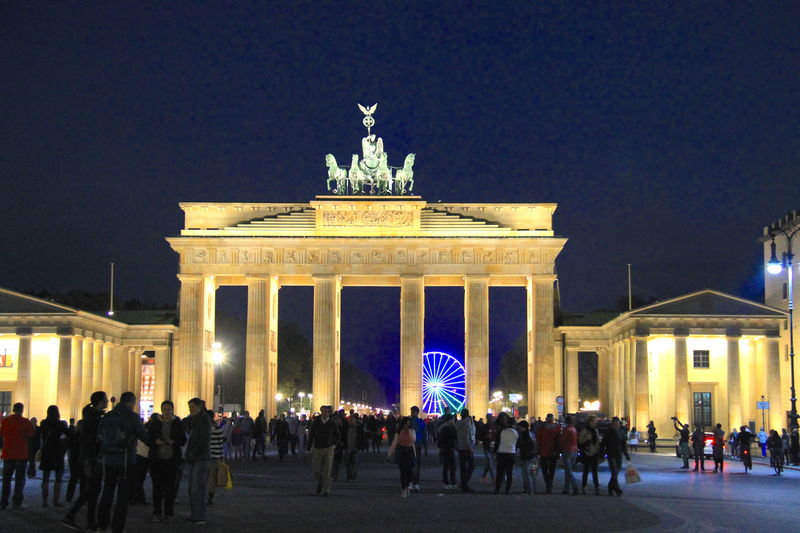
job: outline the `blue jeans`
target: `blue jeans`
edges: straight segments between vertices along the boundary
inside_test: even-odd
[[[521,460],[520,462],[521,474],[523,482],[523,486],[524,492],[529,494],[532,493],[533,485],[532,487],[533,482],[530,471],[530,466],[531,462],[536,459],[530,460]]]
[[[188,490],[189,492],[189,501],[191,510],[190,517],[191,520],[205,520],[206,508],[207,488],[208,484],[210,461],[206,460],[198,461],[188,463],[190,467],[189,484]]]
[[[14,484],[13,505],[16,506],[22,505],[23,497],[23,491],[25,486],[26,480],[25,474],[28,461],[25,459],[7,459],[3,461],[2,484],[2,502],[3,506],[7,506],[10,494],[12,476],[15,480]]]
[[[573,452],[563,452],[562,457],[564,469],[564,491],[568,491],[571,486],[574,491],[578,490],[577,484],[573,474],[573,469],[577,453]]]

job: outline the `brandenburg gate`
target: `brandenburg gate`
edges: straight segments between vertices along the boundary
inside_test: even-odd
[[[180,235],[166,239],[180,257],[180,338],[178,355],[173,368],[172,397],[180,406],[195,396],[213,398],[212,344],[214,339],[215,290],[222,286],[247,286],[248,295],[244,409],[274,414],[277,388],[278,302],[281,286],[313,286],[313,405],[339,405],[341,288],[347,286],[400,286],[400,402],[403,413],[413,405],[422,405],[422,356],[424,348],[425,286],[458,286],[464,288],[466,397],[471,414],[485,414],[489,398],[489,288],[493,286],[517,286],[527,288],[528,396],[530,414],[538,416],[554,410],[557,391],[554,333],[554,261],[567,240],[553,235],[552,218],[556,204],[428,203],[409,193],[413,185],[413,153],[407,157],[403,168],[389,168],[382,140],[371,133],[373,108],[362,108],[369,134],[362,140],[363,160],[354,155],[350,169],[339,167],[331,154],[327,158],[330,195],[318,196],[310,203],[181,203],[186,219]]]

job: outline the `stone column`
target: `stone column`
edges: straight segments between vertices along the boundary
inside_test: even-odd
[[[555,413],[556,406],[555,399],[556,394],[554,340],[554,299],[553,286],[556,276],[548,275],[527,277],[528,346],[528,398],[530,415],[543,417],[548,413]]]
[[[401,276],[400,285],[401,289],[400,294],[401,299],[400,306],[400,409],[402,415],[407,416],[412,406],[416,405],[422,409],[422,355],[424,351],[425,288],[423,275],[413,275],[411,276]]]
[[[608,415],[615,416],[621,416],[619,405],[619,393],[618,386],[621,380],[617,356],[617,344],[615,343],[607,350],[608,372],[608,390],[610,410]]]
[[[24,416],[30,417],[31,383],[32,373],[31,362],[32,335],[29,330],[23,331],[18,330],[17,334],[19,340],[17,362],[17,380],[12,403],[22,402],[25,410]]]
[[[465,350],[466,392],[467,406],[471,414],[479,418],[485,415],[488,407],[489,391],[489,321],[488,314],[489,310],[488,277],[466,276],[465,281],[464,302],[465,324]]]
[[[111,372],[111,384],[109,390],[106,391],[110,398],[112,396],[119,397],[124,392],[130,389],[129,382],[129,376],[131,368],[130,358],[128,357],[129,349],[120,345],[116,344],[110,347],[112,365]]]
[[[112,390],[112,358],[111,356],[113,344],[110,342],[105,342],[102,346],[102,376],[101,380],[102,384],[100,388],[110,394]]]
[[[93,369],[92,390],[106,390],[103,386],[103,348],[104,342],[98,339],[94,342],[93,349]]]
[[[765,353],[767,360],[767,383],[768,401],[770,402],[769,419],[770,427],[775,428],[779,428],[786,424],[784,404],[782,402],[781,377],[780,366],[780,337],[776,336],[768,336],[765,340],[766,348]]]
[[[154,350],[154,409],[159,410],[162,402],[168,399],[170,374],[169,346],[156,346]],[[210,401],[207,407],[211,409],[216,407]]]
[[[597,358],[597,379],[598,399],[600,402],[600,410],[609,416],[613,416],[613,406],[611,406],[609,398],[609,389],[608,354],[608,348],[601,348],[596,350]]]
[[[674,333],[675,379],[675,416],[684,423],[689,423],[690,417],[690,392],[688,378],[688,373],[687,340],[688,332],[676,330]]]
[[[635,337],[635,367],[636,377],[635,406],[636,414],[634,424],[637,428],[646,428],[650,420],[649,397],[649,361],[646,337]]]
[[[740,332],[729,331],[727,337],[727,361],[728,415],[729,419],[728,427],[739,427],[745,423],[742,417],[740,359],[739,348]]]
[[[628,399],[628,407],[626,411],[626,416],[628,416],[631,421],[634,421],[636,409],[636,371],[635,348],[635,340],[628,338],[625,342],[629,368],[626,381],[628,388],[627,401]]]
[[[71,361],[70,382],[69,388],[70,392],[70,400],[69,417],[79,419],[81,415],[82,406],[89,402],[89,398],[84,398],[82,395],[83,390],[82,383],[82,363],[83,337],[76,335],[72,337]]]
[[[137,413],[140,411],[139,405],[142,387],[141,385],[142,373],[142,351],[137,349],[130,349],[131,367],[131,390],[136,396],[136,403],[134,409]],[[188,410],[188,402],[184,404],[182,408],[176,405],[176,409],[180,412],[187,412],[184,410]],[[117,396],[117,400],[119,400],[119,396]]]
[[[314,394],[312,409],[317,411],[321,405],[329,405],[338,410],[339,394],[340,337],[341,280],[339,276],[314,276],[313,357],[312,389]]]
[[[204,365],[204,280],[201,275],[189,274],[178,274],[181,283],[180,292],[180,346],[176,363],[176,370],[173,383],[173,397],[178,413],[185,412],[189,400],[202,394],[203,389]]]
[[[89,402],[90,395],[97,389],[92,388],[94,384],[93,379],[93,356],[95,339],[87,337],[83,339],[82,354],[82,386],[81,388],[84,405]]]
[[[578,348],[568,348],[566,350],[566,363],[565,367],[566,381],[566,394],[565,405],[567,413],[573,413],[578,411],[580,407],[579,398],[579,363]]]
[[[71,404],[72,368],[72,357],[73,339],[72,335],[63,335],[59,337],[59,344],[56,403],[59,409],[62,418],[67,419],[71,417]]]
[[[272,350],[270,344],[277,344],[277,278],[273,276],[247,277],[248,296],[247,333],[246,340],[245,407],[254,417],[263,408],[270,417],[276,413],[274,397],[277,391],[277,371],[271,371],[273,355],[277,356],[277,345]],[[275,308],[275,316],[272,315]]]

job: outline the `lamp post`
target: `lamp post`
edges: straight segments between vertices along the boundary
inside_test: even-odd
[[[305,392],[301,391],[297,393],[300,399],[300,407],[302,411],[305,408],[304,401],[306,395]]]
[[[771,258],[767,265],[767,271],[771,274],[776,275],[781,273],[784,267],[786,267],[787,273],[787,293],[788,297],[789,329],[790,371],[791,379],[791,399],[790,426],[792,430],[798,429],[798,415],[796,403],[794,357],[793,334],[793,267],[792,238],[800,231],[800,227],[796,228],[790,233],[785,230],[776,224],[770,228],[771,248]],[[782,233],[787,241],[787,249],[782,262],[776,256],[775,234]]]

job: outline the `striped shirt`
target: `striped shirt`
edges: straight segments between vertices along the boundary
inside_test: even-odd
[[[222,429],[214,425],[212,427],[210,443],[210,455],[212,460],[218,460],[222,459],[223,451],[223,434]]]

